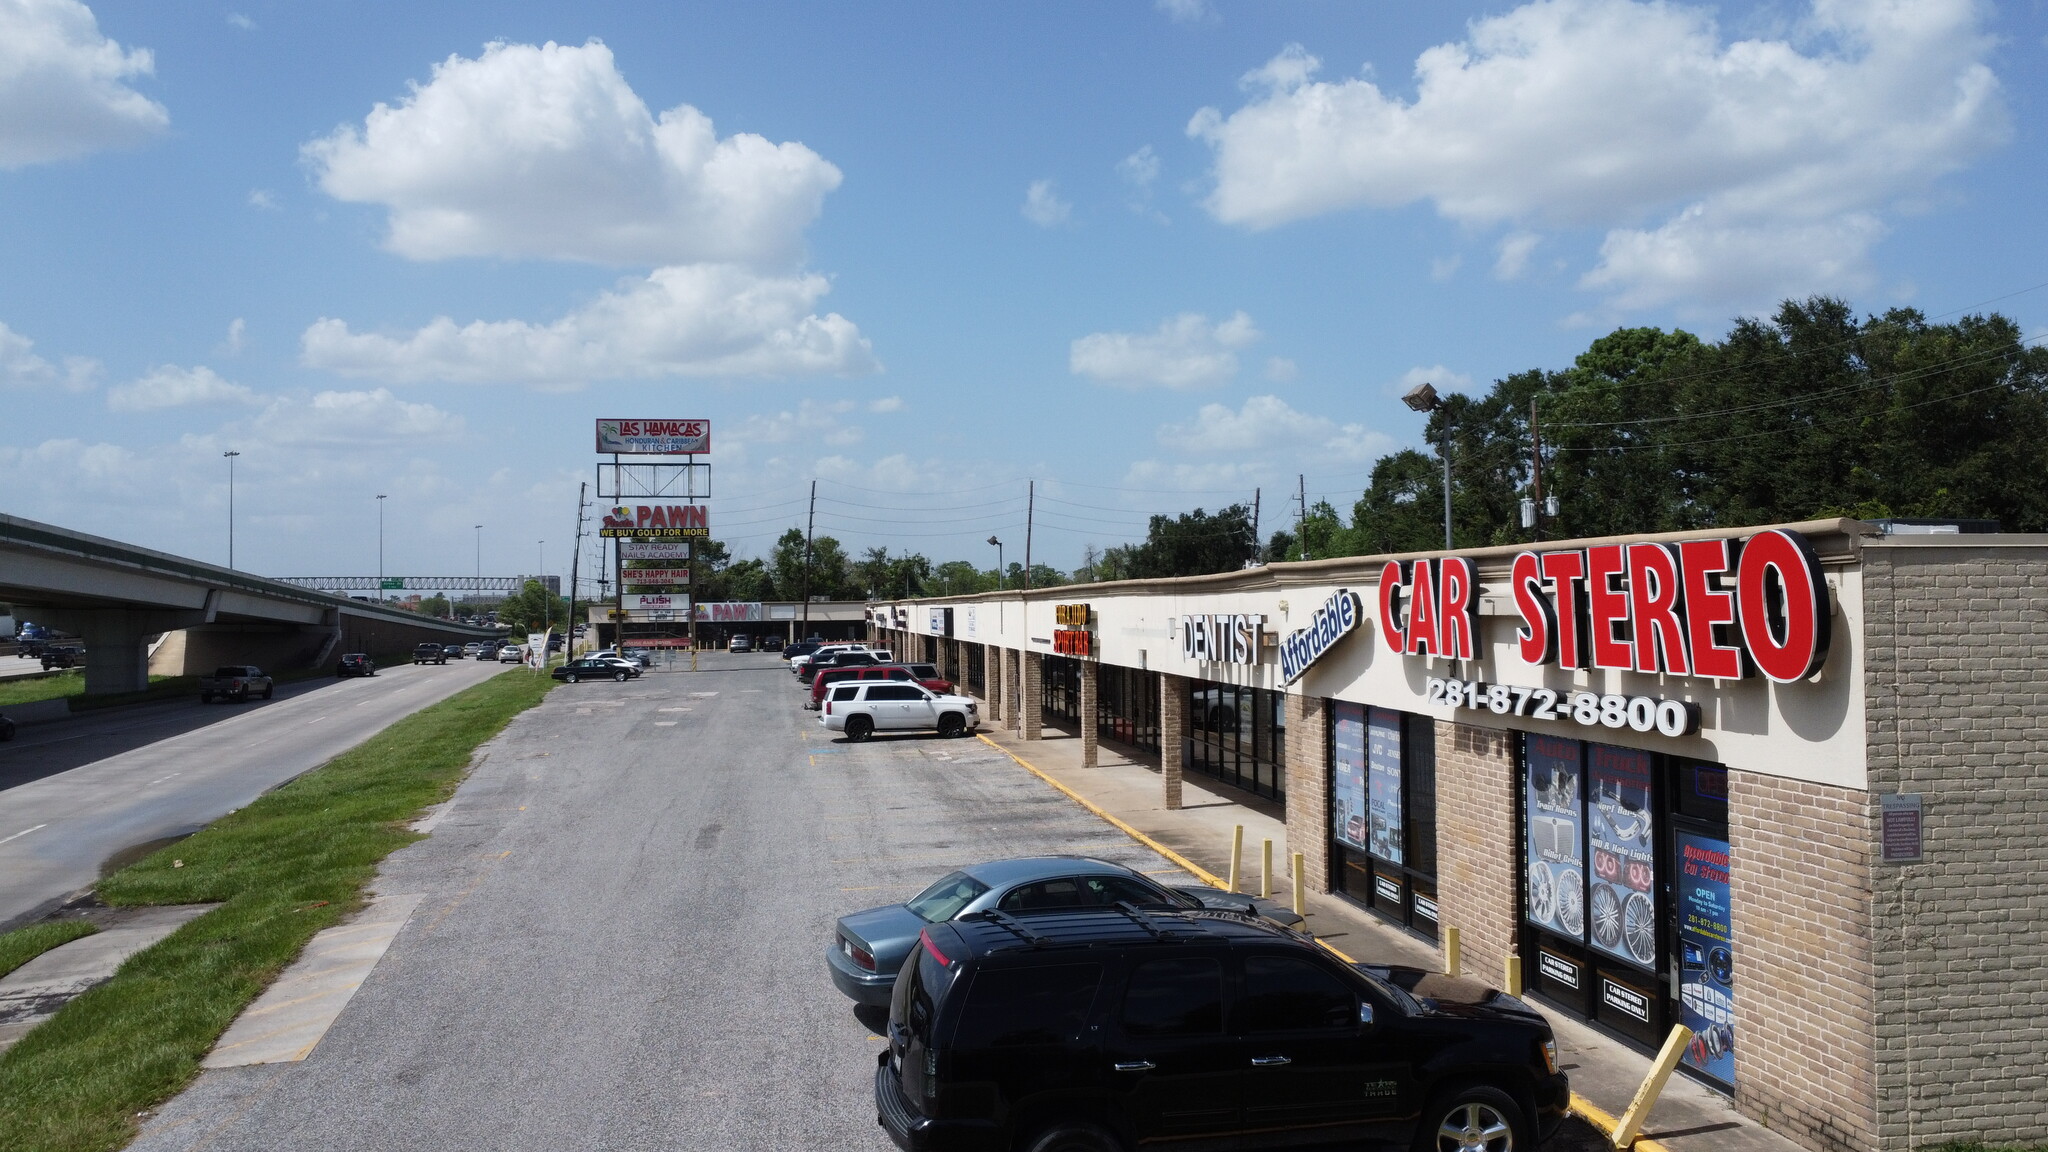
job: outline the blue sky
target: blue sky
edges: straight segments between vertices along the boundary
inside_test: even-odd
[[[1615,325],[1683,326],[1710,336],[1789,295],[1834,292],[1866,312],[1905,303],[1941,315],[1994,300],[2036,334],[2048,330],[2041,181],[2048,19],[2039,3],[1847,0],[1706,6],[1599,0],[1393,6],[1283,0],[1036,4],[197,4],[0,0],[0,510],[215,561],[226,558],[226,449],[237,458],[237,565],[271,575],[374,571],[378,493],[386,494],[385,567],[394,574],[470,571],[480,522],[487,571],[564,568],[595,417],[707,417],[714,421],[714,532],[748,555],[801,518],[810,480],[820,480],[820,529],[848,542],[992,563],[991,532],[1021,558],[1025,480],[1040,481],[1035,556],[1071,568],[1084,550],[1140,538],[1145,515],[1262,496],[1266,527],[1278,526],[1297,481],[1346,507],[1380,454],[1416,442],[1419,423],[1396,399],[1415,380],[1471,389],[1519,369],[1560,366]]]

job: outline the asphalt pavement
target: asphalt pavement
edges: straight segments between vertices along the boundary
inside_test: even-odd
[[[125,708],[21,728],[14,740],[0,746],[0,929],[40,914],[95,883],[105,865],[146,845],[190,833],[280,784],[318,766],[398,720],[503,670],[495,663],[460,661],[444,666],[397,666],[381,669],[375,677],[339,681],[327,679],[280,685],[273,700],[202,705],[195,699]]]
[[[979,741],[905,735],[846,745],[821,730],[778,658],[711,654],[702,672],[652,672],[638,682],[564,685],[495,740],[426,839],[391,856],[375,889],[386,897],[420,895],[415,912],[328,1032],[302,1062],[213,1069],[147,1119],[136,1152],[237,1152],[285,1148],[489,1150],[891,1149],[872,1105],[873,1058],[882,1044],[828,980],[823,954],[835,916],[904,899],[953,867],[987,858],[1054,852],[1096,854],[1182,884],[1192,879],[1020,769],[1007,755]]]

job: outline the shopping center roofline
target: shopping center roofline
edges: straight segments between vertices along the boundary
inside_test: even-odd
[[[1774,529],[1793,531],[1805,536],[1826,567],[1853,566],[1862,547],[1881,542],[1887,547],[1908,542],[1924,547],[1936,541],[1949,546],[2048,545],[2048,535],[1881,536],[1873,525],[1856,519],[1834,518],[1792,523],[1566,539],[1485,547],[1352,556],[1296,562],[1279,562],[1225,573],[1064,585],[942,597],[916,597],[885,602],[954,603],[985,603],[992,599],[1066,600],[1084,587],[1090,595],[1159,594],[1248,591],[1280,587],[1377,580],[1379,570],[1387,561],[1453,555],[1473,558],[1487,577],[1504,578],[1514,556],[1524,552],[1615,543],[1661,542],[1746,537]]]

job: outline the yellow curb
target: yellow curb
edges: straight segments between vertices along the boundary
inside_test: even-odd
[[[1098,806],[1009,749],[979,732],[975,738],[1003,753],[1028,771],[1092,813],[1147,847],[1160,854],[1213,887],[1225,887],[1224,880]],[[1618,1122],[1614,1117],[1575,1092],[1570,1097],[1569,1110],[1591,1124],[1611,1139]],[[1637,1152],[1672,1152],[1668,1147],[1653,1139],[1639,1136],[1630,1147]],[[1351,957],[1326,941],[1316,937],[1316,943],[1347,963],[1356,963]]]
[[[977,733],[977,739],[1002,752],[1030,772],[1097,816],[1147,847],[1158,853],[1213,887],[1220,888],[1225,886],[1224,880],[1106,811],[1035,766],[1008,748],[990,739],[984,734]]]

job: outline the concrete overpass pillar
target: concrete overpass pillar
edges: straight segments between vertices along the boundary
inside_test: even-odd
[[[101,610],[74,613],[74,626],[65,628],[80,635],[85,649],[85,694],[104,695],[142,691],[148,686],[148,645],[151,638],[165,630],[160,619],[162,613]]]

